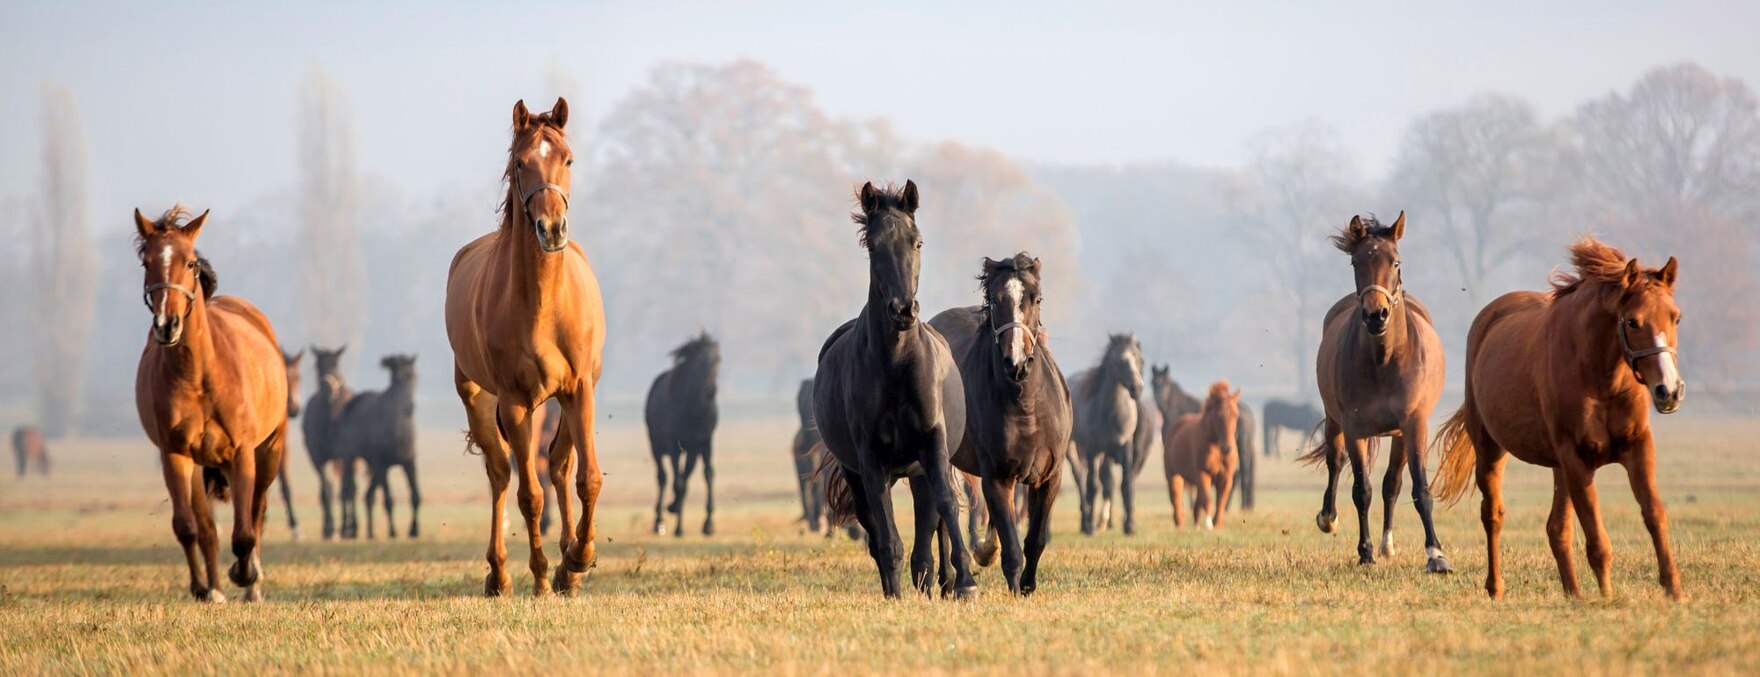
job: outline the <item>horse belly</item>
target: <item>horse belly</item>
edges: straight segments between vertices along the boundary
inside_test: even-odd
[[[1541,405],[1538,378],[1544,367],[1530,358],[1525,350],[1525,341],[1504,331],[1491,331],[1473,356],[1471,368],[1473,402],[1480,421],[1493,442],[1506,451],[1528,463],[1550,467],[1556,465],[1543,409]]]

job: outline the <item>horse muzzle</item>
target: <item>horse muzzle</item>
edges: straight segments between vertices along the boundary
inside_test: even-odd
[[[556,253],[566,249],[569,239],[566,215],[553,222],[546,219],[537,219],[533,221],[535,234],[541,249],[546,253]]]
[[[900,301],[889,302],[888,306],[895,328],[901,331],[913,328],[916,324],[918,319],[919,303],[913,299],[907,303]]]
[[[183,330],[183,324],[181,316],[156,316],[150,332],[152,337],[159,345],[168,347],[177,345],[180,341]]]
[[[1384,336],[1387,332],[1390,324],[1391,310],[1385,307],[1374,311],[1363,309],[1361,317],[1365,327],[1370,334],[1377,337]]]
[[[1685,380],[1680,380],[1671,390],[1667,385],[1659,384],[1653,387],[1651,393],[1654,407],[1658,413],[1666,415],[1677,412],[1684,400],[1686,387]]]

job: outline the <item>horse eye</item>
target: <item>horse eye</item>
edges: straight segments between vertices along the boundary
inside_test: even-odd
[[[915,243],[915,247],[917,250],[921,250],[923,246],[923,242],[919,240]]]
[[[1397,268],[1401,266],[1401,262],[1397,260],[1393,262],[1393,267]]]
[[[1684,315],[1677,314],[1674,319],[1675,324],[1678,325],[1684,320]]]
[[[572,167],[574,160],[573,158],[568,158],[570,159],[566,160],[565,165],[569,167]]]
[[[194,270],[197,266],[197,263],[193,260],[186,263],[186,268]]]
[[[1632,318],[1628,318],[1626,321],[1626,325],[1628,328],[1637,329],[1639,326],[1638,322]]]

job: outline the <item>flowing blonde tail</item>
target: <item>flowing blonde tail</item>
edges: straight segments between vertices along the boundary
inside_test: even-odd
[[[1442,424],[1431,451],[1440,450],[1443,455],[1435,480],[1430,487],[1433,496],[1439,500],[1452,505],[1468,494],[1473,486],[1472,478],[1476,463],[1477,452],[1466,430],[1466,417],[1468,404],[1464,403]]]

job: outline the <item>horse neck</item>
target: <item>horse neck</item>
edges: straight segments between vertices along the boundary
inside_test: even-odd
[[[530,222],[524,206],[513,193],[510,185],[507,210],[500,228],[498,243],[504,257],[512,264],[503,267],[511,284],[523,291],[517,297],[533,306],[543,302],[544,290],[551,288],[563,269],[564,263],[561,251],[554,255],[544,252],[538,244],[534,232],[526,227]]]
[[[209,365],[214,361],[215,352],[206,305],[207,299],[198,294],[188,315],[183,333],[176,346],[156,346],[167,357],[162,362],[162,375],[172,382],[184,381],[200,384],[208,378]]]
[[[1566,326],[1548,328],[1548,333],[1564,337],[1565,356],[1578,365],[1579,376],[1584,384],[1604,393],[1635,391],[1641,387],[1626,361],[1618,336],[1618,316],[1602,308],[1598,300],[1600,289],[1580,289],[1554,305],[1555,312],[1551,322],[1563,322]]]
[[[862,311],[859,322],[870,346],[876,349],[874,354],[886,363],[896,362],[903,355],[903,348],[906,342],[906,332],[898,330],[895,325],[881,310],[885,303],[881,298],[879,284],[871,277],[868,300]]]

